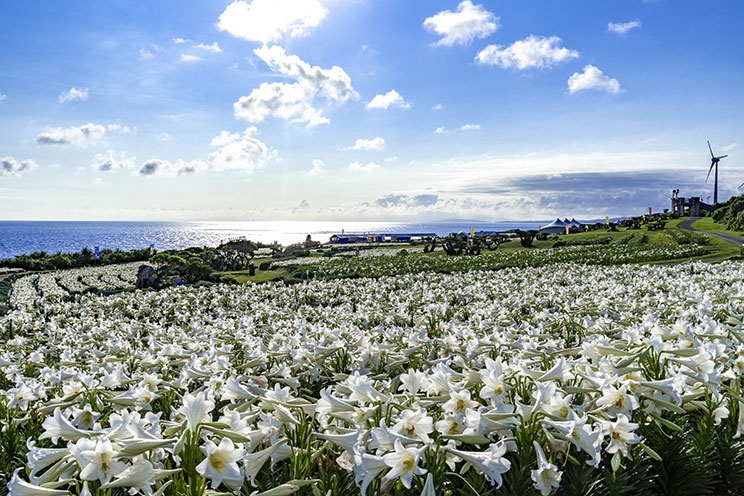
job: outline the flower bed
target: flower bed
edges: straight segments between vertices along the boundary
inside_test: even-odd
[[[283,494],[548,494],[720,493],[744,488],[744,416],[741,409],[744,366],[744,267],[736,262],[713,265],[691,263],[675,266],[550,264],[544,267],[447,274],[422,273],[372,279],[312,281],[287,287],[279,284],[191,287],[103,296],[84,294],[67,300],[43,296],[0,319],[0,399],[2,469],[10,494],[200,494],[216,492]]]

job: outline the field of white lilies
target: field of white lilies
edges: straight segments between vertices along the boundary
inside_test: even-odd
[[[288,286],[278,283],[173,288],[160,291],[130,291],[107,295],[73,291],[72,287],[133,282],[136,266],[91,276],[68,275],[58,291],[42,276],[17,281],[11,298],[13,310],[0,320],[0,476],[10,495],[197,495],[223,493],[270,496],[294,494],[310,495],[623,494],[741,494],[744,489],[744,265],[735,261],[712,265],[695,263],[667,266],[556,263],[544,266],[446,274],[427,272],[359,279],[313,280]]]

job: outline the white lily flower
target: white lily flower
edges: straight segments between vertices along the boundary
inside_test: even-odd
[[[94,450],[85,450],[80,453],[86,464],[81,465],[80,478],[87,481],[99,480],[102,485],[110,481],[112,477],[119,474],[126,469],[126,464],[116,459],[119,455],[117,451],[113,449],[112,443],[109,439],[102,437],[97,440]]]
[[[430,440],[429,435],[433,430],[433,421],[432,417],[428,416],[425,409],[421,408],[415,411],[408,409],[404,410],[400,413],[398,422],[392,426],[390,430],[411,438],[417,438],[426,443]]]
[[[558,487],[562,476],[562,472],[558,471],[557,466],[548,462],[546,457],[541,447],[537,442],[533,441],[537,457],[537,470],[531,470],[531,477],[534,482],[534,486],[544,496],[549,495],[553,489]]]
[[[641,441],[641,437],[633,432],[640,426],[636,423],[630,422],[626,415],[619,413],[615,422],[603,421],[606,433],[609,437],[610,442],[606,448],[607,453],[611,453],[621,452],[625,457],[629,457],[629,445],[636,444]]]
[[[17,406],[20,410],[24,411],[28,410],[29,402],[37,400],[37,396],[31,388],[24,383],[19,386],[8,390],[5,394],[9,400],[7,404],[7,409],[13,408]]]
[[[89,437],[91,433],[77,429],[61,411],[59,407],[55,409],[52,417],[47,417],[41,425],[46,430],[40,435],[40,439],[52,438],[52,442],[56,443],[61,438],[67,441],[76,441],[80,439]]]
[[[223,438],[218,446],[210,440],[207,440],[205,445],[201,449],[205,453],[206,457],[196,468],[197,473],[212,480],[211,486],[214,490],[223,482],[229,487],[234,490],[238,490],[242,484],[242,476],[237,463],[243,456],[245,452],[241,449],[236,449],[234,444],[229,438]]]
[[[471,400],[471,394],[469,390],[465,389],[458,391],[451,389],[449,393],[450,399],[443,404],[442,407],[443,412],[455,415],[463,415],[467,409],[472,409],[480,405],[478,402]]]
[[[23,469],[19,468],[15,470],[11,479],[7,484],[8,494],[10,496],[45,496],[66,495],[70,495],[69,491],[46,488],[29,483],[19,478],[18,473]]]
[[[196,432],[198,425],[202,423],[212,421],[211,413],[215,406],[214,402],[206,398],[206,393],[196,394],[187,393],[183,398],[182,406],[175,411],[176,415],[180,414],[186,419],[188,427],[191,432]]]
[[[100,418],[101,414],[93,411],[90,404],[85,404],[83,409],[75,407],[72,408],[74,417],[72,424],[79,429],[92,430],[96,421]]]
[[[137,457],[131,465],[117,475],[115,479],[101,486],[102,490],[115,487],[120,487],[136,489],[148,496],[153,495],[152,487],[155,483],[154,472],[152,464],[147,460],[141,457]]]
[[[419,461],[426,447],[419,448],[411,447],[404,447],[400,440],[396,438],[394,446],[395,451],[383,455],[382,461],[392,469],[385,475],[385,480],[392,480],[399,479],[406,488],[410,490],[413,475],[422,475],[428,471],[418,466]]]
[[[247,479],[254,485],[254,481],[256,476],[268,459],[278,450],[286,444],[286,440],[282,440],[260,451],[246,454],[243,457],[243,463],[246,480]]]
[[[443,448],[448,452],[458,457],[472,465],[476,470],[488,478],[492,485],[496,485],[499,489],[503,483],[502,474],[506,473],[511,467],[510,461],[503,456],[506,454],[507,448],[504,443],[491,443],[488,451],[480,452],[463,451],[448,447]]]

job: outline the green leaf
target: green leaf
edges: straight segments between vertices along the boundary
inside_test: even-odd
[[[662,457],[652,449],[643,443],[642,442],[638,444],[640,448],[650,456],[650,457],[659,462],[663,461]]]
[[[319,482],[319,479],[314,479],[298,480],[296,479],[275,487],[269,490],[253,495],[251,496],[286,496],[292,494],[305,486]]]

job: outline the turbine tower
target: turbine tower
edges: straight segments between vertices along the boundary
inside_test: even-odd
[[[729,155],[715,156],[713,152],[709,140],[708,145],[711,155],[711,165],[705,182],[707,182],[714,167],[715,167],[714,184],[714,205],[717,205],[718,201],[718,164],[721,159]]]

